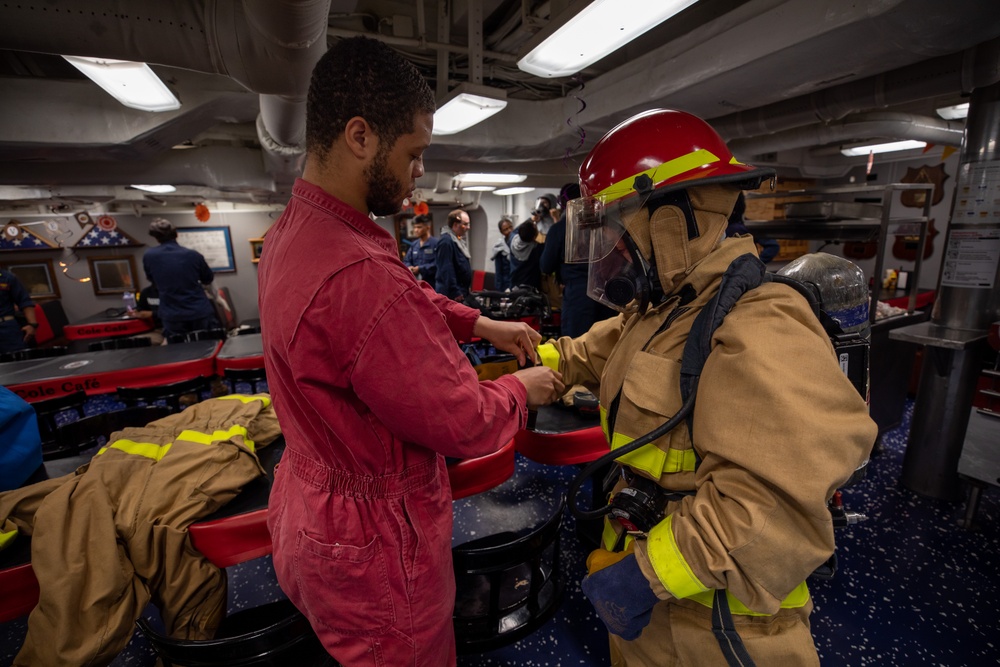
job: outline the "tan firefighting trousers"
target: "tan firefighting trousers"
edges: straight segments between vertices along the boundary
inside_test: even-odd
[[[70,475],[0,494],[0,532],[31,535],[32,566],[40,586],[39,603],[29,616],[27,638],[13,665],[18,666],[106,665],[124,648],[144,607],[151,601],[160,608],[168,634],[179,639],[211,639],[226,611],[226,575],[192,547],[187,530],[190,523],[215,511],[235,496],[245,484],[263,474],[254,449],[273,441],[281,433],[267,395],[212,398],[143,427],[116,432],[93,460]]]

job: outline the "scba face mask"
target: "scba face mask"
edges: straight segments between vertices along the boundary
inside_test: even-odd
[[[601,259],[591,263],[588,272],[588,296],[611,309],[624,313],[638,312],[643,313],[649,305],[651,289],[648,275],[650,268],[629,235],[627,233],[620,237],[614,248]]]

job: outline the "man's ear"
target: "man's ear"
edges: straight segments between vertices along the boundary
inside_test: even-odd
[[[365,161],[376,154],[378,140],[368,123],[360,115],[352,118],[347,122],[344,132],[345,142],[348,149],[357,159]]]

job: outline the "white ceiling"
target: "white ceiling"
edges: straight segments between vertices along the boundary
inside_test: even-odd
[[[961,102],[974,89],[1000,81],[1000,14],[991,0],[704,0],[574,77],[542,80],[519,71],[515,62],[536,32],[587,2],[514,0],[287,0],[281,4],[264,0],[50,0],[44,3],[4,4],[0,12],[0,206],[6,210],[101,205],[112,211],[204,201],[283,203],[301,163],[305,97],[310,68],[332,39],[360,33],[383,39],[419,66],[439,93],[470,80],[507,89],[509,106],[497,116],[464,132],[436,139],[424,158],[429,172],[419,186],[446,191],[459,171],[519,171],[536,187],[557,187],[573,177],[580,159],[603,133],[635,112],[658,106],[684,109],[708,119],[729,142],[738,157],[812,175],[836,175],[853,164],[828,147],[866,139],[922,138],[933,143],[960,145],[963,124],[935,118],[934,107]],[[124,108],[61,59],[59,54],[105,57],[148,62],[183,103],[178,111],[154,114]],[[177,184],[178,194],[151,198],[126,186],[137,182]]]

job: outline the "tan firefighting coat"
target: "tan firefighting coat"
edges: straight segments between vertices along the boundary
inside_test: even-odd
[[[804,579],[834,551],[834,534],[827,500],[869,455],[877,430],[862,399],[840,369],[828,338],[803,297],[788,286],[768,282],[742,296],[714,334],[711,352],[702,372],[693,419],[694,448],[686,424],[620,460],[667,489],[696,493],[668,505],[666,518],[635,544],[639,563],[658,596],[671,603],[657,605],[651,625],[636,642],[612,642],[634,658],[626,664],[720,664],[721,656],[707,627],[714,589],[726,589],[741,634],[754,634],[744,625],[753,615],[775,615],[782,607],[806,619],[810,605]],[[564,338],[540,348],[544,363],[560,370],[566,384],[600,385],[602,424],[614,450],[661,426],[681,408],[680,375],[682,352],[695,317],[717,290],[724,270],[738,255],[755,252],[752,238],[727,238],[675,283],[691,285],[698,296],[682,307],[675,296],[644,315],[621,316],[596,324],[587,334],[575,339]],[[776,651],[773,655],[802,655],[806,665],[816,660],[806,622],[796,649]],[[607,524],[604,545],[610,549],[622,527]],[[693,622],[704,630],[699,635],[680,628]],[[703,660],[684,659],[685,653],[710,656]],[[627,647],[659,641],[660,647]]]
[[[106,665],[124,648],[143,609],[151,600],[160,608],[168,634],[181,639],[211,639],[226,611],[226,575],[192,547],[187,530],[189,524],[211,513],[233,498],[245,484],[264,474],[254,450],[271,442],[281,434],[267,395],[252,396],[235,395],[207,400],[145,426],[116,432],[92,460],[72,474],[0,494],[0,537],[9,540],[16,533],[32,536],[32,566],[40,586],[39,605],[29,614],[27,639],[15,659],[14,666]]]

